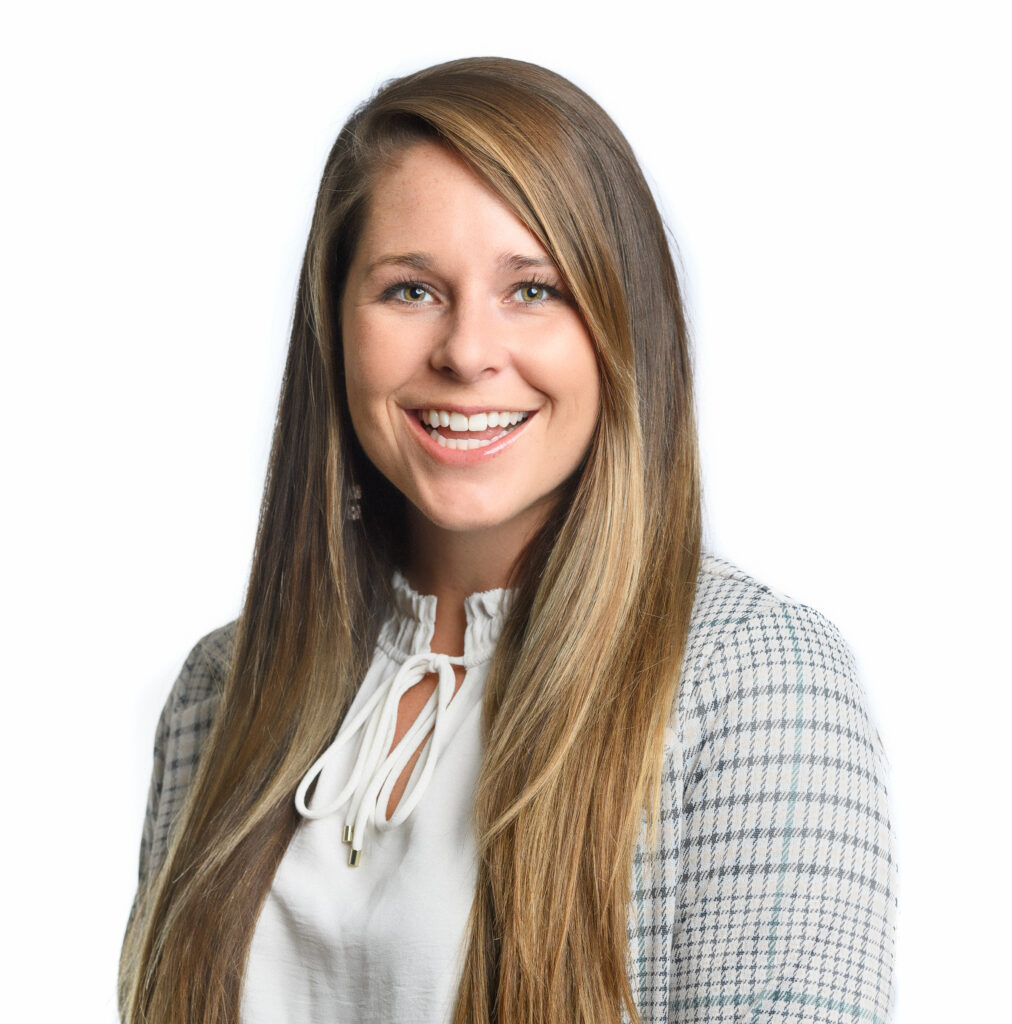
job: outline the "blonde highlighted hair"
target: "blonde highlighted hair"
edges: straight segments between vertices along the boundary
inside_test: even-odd
[[[641,829],[656,807],[665,729],[673,706],[694,594],[700,547],[699,482],[688,343],[668,237],[627,140],[597,104],[568,80],[530,63],[483,58],[449,62],[391,82],[347,121],[327,160],[306,250],[250,581],[219,713],[163,864],[143,886],[125,941],[120,973],[121,1013],[130,1024],[237,1021],[244,969],[259,911],[297,822],[292,796],[301,777],[332,739],[368,665],[388,597],[386,581],[402,559],[402,499],[362,455],[351,426],[345,393],[339,314],[342,291],[378,170],[421,139],[445,145],[495,191],[553,256],[596,346],[603,406],[589,454],[559,507],[525,551],[513,574],[518,593],[494,659],[483,700],[485,752],[475,800],[478,877],[454,1022],[605,1022],[636,1014],[628,978],[627,918],[632,858]],[[360,490],[361,516],[349,514]]]

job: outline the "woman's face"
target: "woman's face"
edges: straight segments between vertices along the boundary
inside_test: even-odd
[[[349,271],[341,311],[347,396],[356,435],[371,461],[431,523],[449,531],[482,531],[509,524],[529,533],[540,525],[588,450],[600,410],[599,376],[592,342],[551,258],[525,226],[462,162],[434,143],[421,142],[406,151],[377,177],[360,241]]]

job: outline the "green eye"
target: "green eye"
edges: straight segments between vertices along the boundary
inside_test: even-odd
[[[541,301],[547,296],[547,289],[543,286],[535,284],[527,284],[518,289],[518,294],[522,302],[531,303]]]
[[[401,287],[400,292],[400,297],[405,301],[413,303],[419,303],[424,301],[428,294],[427,290],[423,287],[418,285],[406,285]]]

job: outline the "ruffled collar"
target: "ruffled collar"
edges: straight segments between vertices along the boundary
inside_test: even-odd
[[[395,572],[392,582],[392,604],[389,615],[380,631],[377,644],[390,657],[402,662],[409,657],[427,652],[432,639],[436,616],[437,598],[433,595],[422,595],[415,591],[400,572]],[[516,591],[501,588],[472,594],[464,601],[466,621],[463,658],[463,666],[470,668],[487,661],[492,657]]]

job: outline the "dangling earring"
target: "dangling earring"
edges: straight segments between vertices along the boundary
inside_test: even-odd
[[[362,491],[360,485],[354,483],[351,487],[351,499],[348,504],[346,515],[347,520],[360,520],[362,517],[361,503]]]

